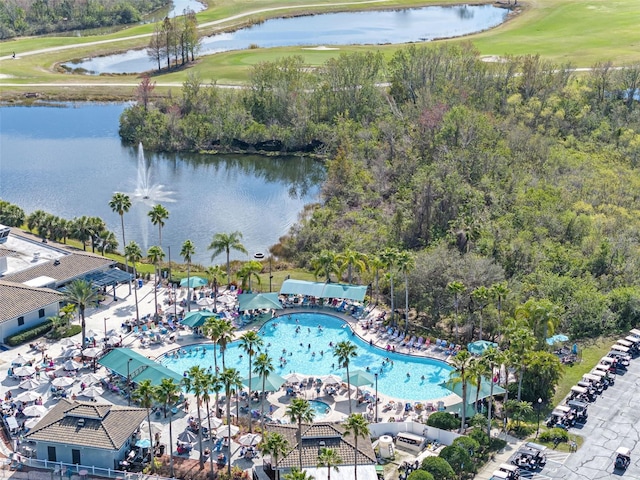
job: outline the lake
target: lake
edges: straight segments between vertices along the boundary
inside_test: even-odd
[[[84,215],[101,217],[121,242],[120,218],[107,206],[114,192],[135,192],[138,167],[138,148],[122,144],[118,134],[119,117],[126,104],[82,104],[0,107],[0,198],[18,205],[28,214],[38,209],[68,219]],[[162,234],[165,254],[171,246],[172,260],[178,260],[181,243],[190,238],[197,248],[194,263],[211,264],[210,254],[206,249],[215,233],[242,232],[244,244],[251,256],[257,252],[266,252],[296,221],[305,204],[316,201],[325,172],[323,163],[304,157],[267,157],[252,155],[157,154],[144,152],[152,183],[163,185],[173,202],[163,203],[170,213]],[[137,202],[125,216],[126,239],[138,241],[145,252],[150,245],[158,244],[158,231],[147,218],[148,205]],[[215,259],[216,264],[223,263],[226,258],[222,255]],[[247,259],[246,255],[234,253],[232,258]]]
[[[371,44],[399,44],[462,36],[492,28],[506,21],[509,10],[489,5],[461,5],[445,7],[437,6],[409,9],[356,12],[331,13],[288,18],[275,18],[234,32],[224,33],[202,38],[200,56],[235,50],[247,49],[253,47],[268,48],[290,46],[358,45]],[[158,64],[148,57],[146,50],[132,50],[123,53],[68,62],[65,66],[71,69],[83,69],[92,74],[136,73],[156,69]]]

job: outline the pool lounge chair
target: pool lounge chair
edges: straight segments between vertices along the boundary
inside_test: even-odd
[[[396,342],[403,346],[410,340],[411,336],[408,334],[403,337],[404,334],[402,334]],[[403,340],[400,340],[401,339]]]
[[[419,351],[420,350],[423,348],[424,343],[424,339],[423,337],[419,337],[415,345],[415,349],[416,347]]]
[[[406,345],[408,348],[412,348],[416,342],[416,336],[413,336]]]

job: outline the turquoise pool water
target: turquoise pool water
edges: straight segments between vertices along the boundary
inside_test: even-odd
[[[331,407],[327,403],[317,400],[309,400],[310,405],[314,412],[314,420],[320,420],[327,416],[331,411]]]
[[[295,372],[311,376],[320,376],[330,374],[345,375],[345,369],[338,367],[331,345],[348,339],[357,346],[357,356],[351,360],[350,371],[368,368],[371,374],[378,373],[378,391],[391,397],[413,401],[426,401],[449,395],[450,391],[439,385],[448,380],[452,367],[442,361],[387,352],[383,349],[370,345],[353,334],[348,324],[339,318],[320,313],[299,313],[278,317],[266,323],[259,332],[264,342],[262,349],[271,356],[277,374],[284,375]],[[163,365],[181,374],[196,364],[206,369],[213,364],[213,344],[199,344],[180,348],[185,352],[177,357],[168,355],[158,359]],[[248,356],[241,348],[239,342],[233,342],[227,348],[225,355],[225,366],[239,369],[243,378],[248,376]],[[221,355],[218,347],[218,365],[221,366]],[[374,386],[364,387],[373,392]]]

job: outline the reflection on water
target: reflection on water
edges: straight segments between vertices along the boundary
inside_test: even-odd
[[[126,105],[68,104],[68,108],[28,107],[1,107],[2,127],[0,134],[0,198],[18,204],[28,213],[38,209],[69,219],[84,215],[102,217],[113,231],[121,238],[119,218],[107,205],[114,191],[134,192],[137,175],[137,148],[122,144],[117,133],[119,117]],[[251,155],[156,154],[144,152],[151,169],[151,182],[164,185],[173,192],[177,202],[165,205],[171,214],[163,230],[163,247],[172,246],[172,259],[177,259],[181,243],[188,238],[195,243],[197,251],[194,262],[210,265],[210,256],[206,249],[215,233],[239,231],[244,235],[243,242],[249,252],[265,251],[281,237],[296,220],[304,205],[315,200],[324,177],[324,166],[319,162],[304,157],[266,157]],[[136,203],[125,217],[126,239],[138,241],[144,249],[157,242],[157,229],[151,226],[147,217],[148,206]],[[241,253],[234,258],[245,258]]]
[[[291,46],[378,44],[400,44],[467,35],[497,26],[506,20],[509,10],[489,5],[465,5],[453,7],[428,7],[413,9],[382,11],[334,13],[268,20],[260,24],[229,33],[225,33],[203,38],[199,55],[207,55],[232,50],[249,49],[253,44],[263,48]],[[155,62],[147,55],[146,50],[133,50],[120,54],[82,60],[66,64],[69,69],[80,68],[95,74],[106,73],[134,73],[157,69]]]

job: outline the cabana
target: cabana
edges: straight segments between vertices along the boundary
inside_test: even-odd
[[[129,377],[132,383],[138,384],[143,380],[147,379],[151,380],[152,385],[159,385],[163,378],[171,378],[180,385],[183,376],[154,361],[128,348],[117,348],[112,350],[97,362],[123,378]]]
[[[363,302],[367,291],[367,286],[324,282],[314,282],[299,280],[289,279],[284,281],[280,290],[280,294],[287,295],[304,295],[319,298],[336,298]]]

